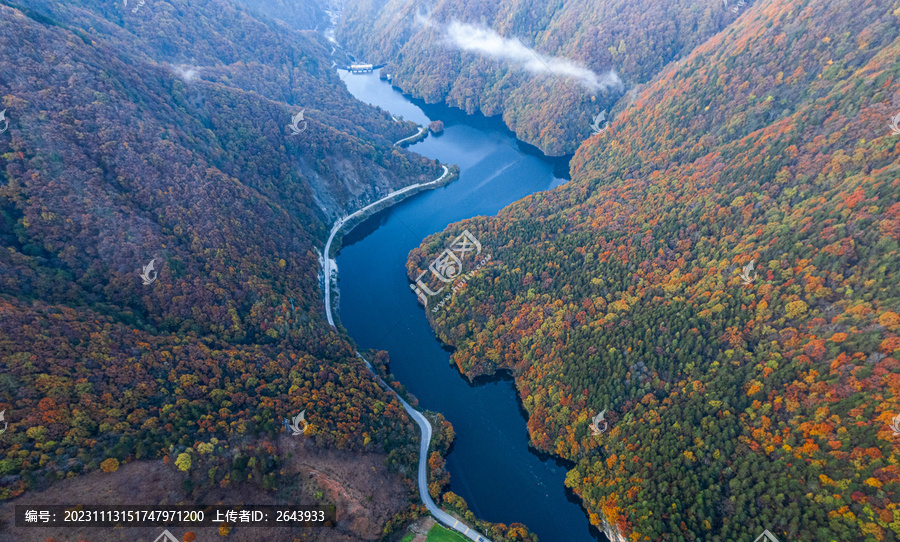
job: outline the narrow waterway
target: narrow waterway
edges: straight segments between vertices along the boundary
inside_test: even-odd
[[[460,111],[410,100],[373,74],[351,74],[340,72],[350,91],[361,100],[423,125],[433,120],[443,120],[446,130],[440,137],[430,136],[410,150],[461,168],[460,179],[444,187],[421,193],[366,220],[344,237],[338,260],[340,297],[337,316],[361,349],[374,348],[389,351],[391,372],[418,398],[420,408],[441,412],[453,425],[457,438],[446,463],[451,476],[450,490],[464,498],[476,515],[491,522],[524,523],[537,533],[542,542],[589,542],[607,539],[589,524],[586,514],[564,487],[566,467],[549,458],[540,457],[529,449],[525,421],[511,379],[501,377],[470,385],[449,362],[450,355],[437,340],[414,293],[410,289],[405,270],[408,253],[426,236],[443,230],[450,223],[478,215],[492,215],[505,206],[534,192],[547,190],[566,182],[567,160],[547,158],[525,144],[518,142],[498,120],[466,115]]]

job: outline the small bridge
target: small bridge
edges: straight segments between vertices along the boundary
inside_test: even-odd
[[[338,69],[348,70],[352,73],[370,73],[385,66],[386,64],[375,65],[371,64],[361,63],[354,63],[347,66],[340,66]]]

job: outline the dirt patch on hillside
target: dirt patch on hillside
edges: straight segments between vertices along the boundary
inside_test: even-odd
[[[293,456],[285,459],[277,491],[265,491],[253,482],[196,490],[189,499],[181,486],[186,476],[162,461],[142,461],[126,464],[113,473],[96,472],[59,482],[41,492],[29,492],[0,506],[0,542],[44,542],[50,539],[60,542],[154,542],[166,526],[134,528],[46,528],[34,527],[18,528],[14,526],[14,506],[34,504],[161,505],[185,504],[216,505],[220,504],[295,505],[336,504],[337,525],[333,528],[234,527],[227,537],[220,536],[216,527],[196,528],[169,527],[169,531],[181,540],[188,531],[195,532],[198,542],[214,541],[257,542],[264,540],[295,542],[369,541],[380,539],[385,523],[409,503],[409,491],[401,476],[387,471],[384,454],[362,454],[317,448],[308,441],[284,436],[277,439],[278,455],[284,458],[289,451]]]
[[[395,536],[396,539],[401,539],[410,533],[414,534],[414,537],[411,542],[426,542],[427,538],[429,532],[436,522],[432,516],[428,515],[413,522],[402,532]]]

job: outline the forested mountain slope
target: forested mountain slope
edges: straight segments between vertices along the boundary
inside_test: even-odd
[[[472,113],[478,110],[488,116],[499,115],[518,137],[552,155],[572,153],[591,133],[592,118],[602,110],[609,110],[625,91],[652,79],[668,62],[684,56],[736,19],[750,4],[737,7],[738,2],[673,0],[662,2],[651,0],[574,1],[528,0],[501,2],[486,0],[441,0],[425,3],[415,0],[348,0],[335,35],[348,50],[375,63],[388,62],[385,70],[393,75],[393,84],[410,94],[430,102],[444,102]],[[623,83],[606,89],[588,89],[547,60],[540,60],[553,74],[536,75],[521,68],[521,62],[506,60],[500,61],[483,54],[461,50],[447,36],[454,21],[489,29],[506,39],[517,39],[540,55],[566,58],[602,75],[612,70]],[[486,40],[480,44],[495,50],[498,57],[515,47],[511,44],[501,47]],[[475,43],[473,28],[465,28],[460,40]],[[415,15],[428,16],[428,25]]]
[[[283,21],[295,30],[313,30],[324,27],[330,23],[324,10],[325,6],[314,0],[237,0],[242,4],[248,7],[251,12],[260,14],[265,17]]]
[[[280,452],[253,443],[283,431],[281,420],[306,410],[309,438],[320,446],[391,453],[391,463],[414,478],[417,430],[398,403],[374,383],[349,342],[324,322],[317,253],[333,217],[405,184],[434,180],[442,170],[433,161],[392,148],[391,142],[415,131],[410,123],[395,123],[386,113],[354,100],[329,68],[328,43],[318,35],[259,20],[231,2],[212,0],[130,2],[124,9],[121,2],[29,2],[0,4],[0,96],[9,128],[0,135],[0,406],[10,427],[0,437],[0,498],[6,499],[59,478],[97,469],[101,462],[192,456],[183,470],[203,484],[228,486],[229,480],[256,480],[269,489],[279,484]],[[286,126],[298,111],[305,111],[305,131],[294,137]],[[139,274],[153,260],[152,283],[143,284]]]
[[[447,241],[468,228],[491,259],[445,307],[426,309],[440,337],[455,347],[454,362],[470,376],[512,369],[528,415],[532,445],[578,463],[566,481],[582,497],[595,525],[607,521],[629,540],[751,541],[767,528],[782,540],[900,540],[898,438],[888,425],[900,411],[900,253],[900,130],[888,125],[900,111],[900,4],[893,0],[858,1],[759,0],[725,30],[661,72],[603,134],[591,138],[573,157],[571,183],[513,204],[493,218],[472,218],[428,239],[410,255],[409,274],[414,280],[445,247]],[[589,429],[590,418],[605,409],[609,430],[595,437]]]

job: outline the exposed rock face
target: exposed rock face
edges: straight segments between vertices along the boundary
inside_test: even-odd
[[[627,542],[627,539],[621,534],[616,526],[603,519],[602,529],[607,538],[612,542]]]

